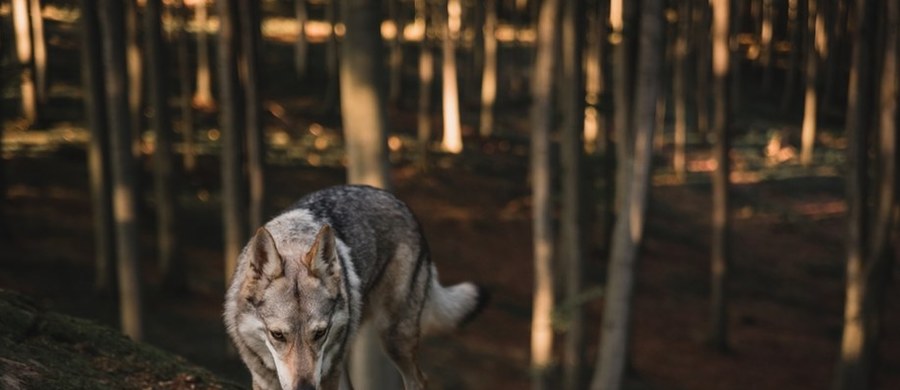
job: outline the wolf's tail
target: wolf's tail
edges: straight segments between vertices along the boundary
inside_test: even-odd
[[[421,323],[424,334],[433,334],[452,330],[461,326],[476,317],[487,304],[489,300],[489,295],[486,289],[469,282],[465,282],[447,287],[442,286],[438,281],[436,269],[432,268],[432,277],[430,282],[428,296],[423,309]]]

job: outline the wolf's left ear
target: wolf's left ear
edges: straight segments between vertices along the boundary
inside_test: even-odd
[[[304,264],[314,276],[319,277],[330,274],[335,261],[337,257],[335,239],[333,229],[327,224],[322,226],[317,235],[314,242],[302,260]]]

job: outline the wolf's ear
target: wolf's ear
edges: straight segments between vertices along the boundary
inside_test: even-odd
[[[260,227],[257,231],[253,239],[253,249],[252,247],[250,266],[253,273],[253,277],[258,278],[264,276],[270,279],[274,279],[283,273],[283,261],[278,253],[275,245],[275,241],[270,232],[264,227]]]
[[[332,228],[326,224],[319,231],[314,242],[304,257],[303,260],[304,265],[310,270],[311,274],[318,277],[330,274],[335,260],[337,259],[335,238]]]

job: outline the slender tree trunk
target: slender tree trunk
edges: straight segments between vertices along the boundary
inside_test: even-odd
[[[22,109],[22,113],[28,124],[34,124],[38,118],[38,107],[33,58],[34,51],[32,41],[29,13],[29,4],[28,0],[12,0],[12,15],[15,32],[17,58],[21,67],[20,72],[20,90]]]
[[[494,105],[496,101],[497,85],[497,76],[498,44],[496,36],[497,14],[497,5],[496,0],[485,0],[484,4],[485,10],[485,17],[483,29],[484,47],[484,65],[482,77],[481,94],[481,110],[479,123],[480,127],[479,133],[481,137],[488,138],[493,133],[494,127]]]
[[[634,113],[635,144],[633,159],[621,161],[619,168],[628,179],[628,185],[616,190],[626,192],[625,200],[615,224],[608,273],[608,278],[600,337],[601,343],[591,389],[617,390],[623,387],[626,363],[629,359],[629,345],[635,274],[637,266],[637,252],[642,240],[650,178],[653,135],[655,123],[654,114],[657,98],[661,88],[662,46],[664,41],[663,0],[644,0],[641,9],[641,20]]]
[[[181,113],[181,131],[184,145],[183,154],[183,166],[186,171],[193,172],[196,167],[196,155],[194,121],[192,105],[192,84],[190,64],[190,46],[187,25],[189,12],[183,0],[176,0],[176,8],[175,15],[178,25],[176,32],[177,58],[177,65],[180,83],[179,105]]]
[[[157,232],[159,264],[161,275],[166,284],[177,289],[185,287],[184,268],[176,259],[178,247],[176,227],[176,203],[174,191],[172,187],[173,177],[172,124],[167,100],[168,96],[168,67],[165,51],[162,44],[161,16],[162,0],[147,0],[144,15],[144,33],[148,74],[149,102],[153,113],[151,126],[155,134],[154,165],[154,179],[157,210]]]
[[[139,43],[139,24],[136,0],[123,0],[125,12],[126,44],[126,60],[128,75],[128,103],[132,122],[133,140],[133,152],[136,158],[140,158],[141,154],[140,147],[144,125],[142,108],[143,88],[143,77],[142,50]],[[139,180],[137,184],[140,190],[141,184]],[[138,189],[138,193],[143,192]]]
[[[806,50],[806,70],[804,108],[804,115],[802,124],[801,147],[800,162],[805,166],[811,165],[813,158],[813,152],[817,123],[817,110],[818,106],[817,101],[817,73],[819,62],[819,57],[816,42],[817,38],[816,31],[816,23],[820,22],[821,14],[817,9],[817,0],[807,0],[807,14],[806,33],[807,37]]]
[[[584,10],[580,1],[564,2],[562,21],[562,92],[560,101],[563,112],[560,146],[561,168],[562,172],[561,183],[560,251],[565,271],[565,300],[571,308],[563,351],[564,370],[563,375],[563,388],[575,390],[582,387],[581,380],[584,357],[584,317],[582,307],[578,302],[582,293],[583,256],[582,183],[582,168],[584,109],[584,92],[582,54],[582,14]]]
[[[30,13],[33,44],[34,67],[36,86],[36,95],[37,99],[40,104],[46,104],[48,99],[47,64],[47,53],[41,5],[39,0],[30,0]]]
[[[114,287],[114,267],[112,262],[115,255],[113,241],[110,176],[109,136],[104,85],[104,71],[102,61],[101,35],[99,27],[97,0],[80,0],[81,12],[81,50],[82,80],[85,92],[85,110],[91,136],[88,146],[88,160],[93,216],[95,259],[95,291],[100,292],[108,292]]]
[[[741,73],[741,68],[743,55],[740,49],[740,44],[738,40],[738,36],[742,31],[745,9],[743,0],[731,0],[729,17],[731,18],[731,31],[729,37],[729,51],[731,56],[729,81],[731,85],[729,89],[731,109],[741,106],[740,95]]]
[[[397,104],[402,94],[402,69],[403,59],[402,42],[403,24],[401,18],[402,14],[400,9],[401,5],[400,0],[387,0],[389,18],[395,26],[395,35],[389,40],[389,72],[388,95],[388,101],[392,104]]]
[[[774,11],[773,0],[762,0],[762,23],[760,33],[760,61],[763,69],[762,84],[762,89],[767,92],[771,90],[772,82],[772,44],[774,33]]]
[[[789,57],[789,61],[785,71],[785,76],[784,87],[781,104],[781,109],[784,113],[792,108],[797,81],[797,70],[800,60],[802,40],[802,30],[799,22],[801,19],[800,14],[801,10],[799,4],[799,0],[788,0],[788,33],[791,38],[791,43]]]
[[[688,37],[690,33],[691,25],[692,2],[684,1],[679,4],[677,35],[675,46],[675,57],[673,75],[674,122],[674,140],[673,169],[679,181],[684,182],[686,178],[686,136],[687,130],[686,77],[686,61],[688,53]]]
[[[326,42],[325,55],[325,63],[326,77],[328,81],[324,99],[324,107],[325,111],[331,113],[342,104],[338,101],[339,97],[339,91],[341,90],[339,76],[339,57],[336,25],[338,21],[338,0],[330,0],[325,7],[325,18],[329,23],[329,37]],[[378,33],[380,37],[380,28]]]
[[[459,97],[457,79],[456,50],[456,40],[459,34],[461,25],[461,0],[448,0],[444,28],[445,35],[442,45],[442,85],[443,119],[444,125],[442,141],[442,147],[446,152],[457,153],[461,152],[463,147],[460,123],[459,102]]]
[[[249,198],[248,219],[250,232],[263,225],[263,206],[265,199],[264,173],[265,165],[265,155],[264,130],[261,115],[260,77],[259,66],[259,47],[261,40],[260,22],[261,18],[259,3],[255,0],[238,0],[238,8],[240,17],[241,45],[239,59],[241,82],[243,86],[244,98],[246,146],[246,165],[249,189]]]
[[[212,110],[215,106],[215,101],[212,94],[211,82],[212,74],[210,65],[209,42],[207,26],[208,24],[208,7],[207,0],[201,0],[196,3],[195,16],[195,22],[197,30],[197,58],[196,91],[193,98],[193,105],[203,110]]]
[[[128,105],[128,85],[126,61],[126,50],[123,2],[116,0],[99,0],[99,23],[103,40],[102,58],[105,64],[105,85],[110,142],[111,184],[114,189],[113,198],[113,211],[118,280],[121,324],[123,332],[137,342],[142,338],[140,280],[139,275],[138,228],[135,183],[137,172],[132,146],[132,135],[130,111]]]
[[[348,183],[365,184],[390,189],[387,141],[387,123],[384,69],[383,62],[370,60],[384,58],[380,29],[379,9],[381,5],[380,1],[362,0],[340,0],[341,14],[345,16],[346,30],[341,48],[340,83],[341,109],[346,145]],[[402,388],[402,382],[398,373],[380,349],[378,336],[370,326],[366,325],[360,331],[353,344],[350,365],[350,377],[357,390]]]
[[[553,77],[555,73],[556,39],[556,30],[559,0],[547,0],[542,3],[539,16],[536,47],[537,53],[532,86],[531,176],[533,192],[532,199],[534,264],[534,289],[531,337],[531,366],[533,378],[533,389],[550,389],[549,378],[553,352],[553,333],[551,317],[554,310],[554,288],[553,265],[554,245],[552,227],[550,143],[549,138],[553,122]]]
[[[835,99],[836,92],[835,90],[839,80],[844,80],[840,75],[843,69],[843,63],[847,38],[846,29],[848,15],[847,8],[847,2],[844,0],[838,0],[829,4],[831,19],[829,38],[829,54],[827,57],[821,105],[822,110],[830,110],[831,106]]]
[[[585,81],[586,103],[584,115],[585,119],[584,126],[584,143],[586,152],[593,153],[598,150],[602,153],[609,153],[605,147],[609,138],[606,134],[606,128],[604,124],[606,115],[602,113],[598,106],[604,93],[604,63],[603,59],[606,36],[606,26],[605,21],[608,16],[608,1],[598,1],[595,10],[589,14],[587,21],[587,31],[584,50],[585,64]]]
[[[610,7],[610,25],[611,29],[610,40],[612,47],[612,70],[613,74],[612,81],[614,109],[614,120],[616,144],[616,159],[620,162],[630,161],[633,150],[633,137],[630,126],[631,118],[631,102],[629,90],[631,89],[629,71],[628,38],[625,34],[625,13],[623,8],[627,6],[625,0],[611,0]],[[625,188],[628,179],[622,170],[617,170],[616,181],[616,188]],[[615,207],[620,211],[625,202],[623,191],[616,190]]]
[[[239,32],[236,0],[220,0],[216,3],[220,22],[218,42],[218,78],[220,107],[219,114],[219,125],[221,133],[222,216],[225,265],[225,281],[227,286],[234,272],[237,258],[247,235],[247,226],[245,213],[246,203],[243,195],[244,181],[242,158],[242,139],[244,134],[243,105],[238,76],[237,61],[237,50],[239,46]]]
[[[415,5],[416,9],[417,19],[421,21],[423,34],[420,44],[419,71],[419,88],[417,122],[417,128],[418,140],[420,148],[419,163],[420,169],[425,170],[427,167],[427,160],[429,145],[431,141],[431,112],[432,88],[434,73],[434,63],[432,49],[428,42],[427,36],[428,22],[427,0],[416,0]]]
[[[308,44],[305,30],[308,19],[306,0],[295,0],[295,15],[298,25],[298,35],[294,45],[294,64],[298,78],[302,79],[306,78],[308,57]]]
[[[710,67],[711,63],[710,56],[710,13],[709,0],[699,0],[694,9],[697,16],[697,22],[695,25],[696,72],[696,91],[697,127],[698,132],[705,136],[709,133],[710,112],[709,108],[710,90],[709,84],[710,80]]]

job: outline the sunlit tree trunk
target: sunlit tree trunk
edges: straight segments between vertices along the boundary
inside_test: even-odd
[[[444,38],[442,44],[442,92],[443,124],[442,149],[451,153],[460,153],[463,147],[460,120],[456,57],[456,40],[459,34],[461,25],[461,0],[448,0],[444,21]]]
[[[549,378],[553,356],[553,343],[552,314],[554,310],[554,280],[553,271],[554,241],[552,229],[551,182],[551,168],[549,135],[553,128],[553,77],[555,73],[555,63],[557,39],[556,29],[559,6],[559,0],[547,0],[542,3],[539,15],[536,48],[537,52],[532,83],[531,134],[531,167],[533,228],[534,286],[531,332],[531,367],[533,378],[533,389],[550,389]]]
[[[298,25],[298,35],[294,45],[294,65],[298,77],[302,79],[306,77],[308,57],[308,44],[305,30],[308,19],[307,7],[306,0],[295,0],[295,15]]]
[[[678,9],[677,34],[675,46],[673,76],[672,74],[674,108],[674,139],[673,168],[677,178],[680,182],[684,182],[686,175],[686,150],[687,116],[686,63],[688,52],[688,39],[691,27],[692,1],[681,1]]]
[[[205,110],[210,110],[216,105],[212,94],[211,83],[212,73],[211,75],[209,41],[207,28],[208,22],[208,7],[207,0],[200,0],[195,3],[195,23],[197,30],[197,60],[196,91],[193,98],[193,103],[195,107]]]
[[[177,67],[180,81],[179,85],[180,89],[179,104],[181,115],[181,133],[183,140],[183,166],[186,171],[193,172],[196,166],[196,153],[194,123],[192,104],[192,84],[190,64],[190,46],[187,25],[189,13],[183,0],[176,0],[175,6],[176,32],[176,45]]]
[[[102,39],[102,55],[105,73],[105,92],[110,139],[111,184],[114,189],[112,199],[119,294],[121,324],[123,332],[134,340],[140,340],[142,336],[138,228],[135,183],[137,172],[132,146],[132,138],[131,119],[128,104],[128,84],[126,62],[126,49],[123,2],[117,0],[99,0],[99,22]]]
[[[434,73],[434,64],[432,48],[429,44],[427,35],[428,23],[427,0],[416,0],[415,2],[417,23],[421,23],[423,33],[420,45],[419,70],[419,87],[417,121],[417,132],[419,145],[420,149],[419,154],[419,167],[423,170],[427,168],[427,158],[429,145],[431,141],[431,112],[432,88]]]
[[[34,67],[36,86],[36,97],[40,104],[46,104],[48,99],[47,62],[47,53],[45,36],[44,31],[44,25],[40,0],[30,0],[30,13],[33,44]]]
[[[599,110],[599,104],[605,88],[604,81],[604,63],[603,59],[606,37],[606,21],[608,17],[608,1],[598,1],[593,12],[589,13],[587,20],[587,29],[584,52],[585,62],[585,84],[586,102],[584,114],[584,143],[585,149],[589,154],[598,151],[604,154],[609,153],[605,146],[609,141],[606,131],[605,120],[606,115]]]
[[[239,59],[241,81],[244,97],[246,148],[246,166],[248,179],[249,197],[248,219],[250,232],[263,225],[263,206],[265,199],[264,175],[265,157],[264,130],[261,115],[261,109],[259,55],[259,47],[261,40],[260,20],[261,15],[258,2],[254,0],[238,0],[238,6],[240,22],[241,40]]]
[[[627,193],[615,224],[607,276],[607,284],[600,336],[600,348],[591,386],[593,390],[617,390],[623,387],[626,363],[629,359],[629,345],[635,277],[638,259],[637,254],[642,238],[646,214],[647,197],[649,191],[653,135],[655,123],[654,114],[658,95],[661,89],[662,53],[664,39],[663,0],[646,0],[642,3],[634,112],[634,128],[635,142],[632,160],[620,160],[619,168],[627,179],[627,186],[616,189]]]
[[[81,53],[82,79],[86,117],[91,133],[88,149],[88,165],[91,195],[95,258],[95,270],[94,287],[97,292],[109,292],[114,285],[114,267],[112,262],[115,255],[115,249],[113,245],[112,214],[111,205],[109,131],[107,125],[104,74],[102,59],[101,36],[99,26],[97,0],[80,0],[81,11],[81,37],[82,49]]]
[[[348,183],[366,184],[382,188],[391,188],[388,165],[386,100],[383,62],[370,60],[383,58],[379,13],[381,2],[369,0],[340,0],[341,14],[345,16],[346,32],[341,48],[340,82],[341,110],[346,146]],[[350,362],[350,377],[356,389],[367,390],[402,388],[402,382],[398,373],[381,350],[377,335],[368,324],[361,329],[353,344]]]
[[[21,67],[20,72],[20,91],[23,116],[29,124],[33,124],[38,118],[38,114],[37,93],[35,84],[34,63],[33,65],[34,51],[32,41],[31,22],[30,24],[28,0],[12,0],[12,14],[16,43],[16,50],[18,61]]]
[[[781,104],[781,110],[786,113],[793,104],[795,94],[798,64],[800,60],[802,40],[802,31],[800,21],[800,10],[799,0],[788,0],[788,33],[791,39],[789,59],[785,72],[785,78]]]
[[[485,0],[484,4],[485,10],[485,16],[483,30],[484,64],[482,76],[481,95],[481,109],[479,125],[480,127],[479,133],[481,137],[488,137],[492,135],[494,126],[494,105],[496,101],[497,85],[497,76],[498,44],[496,36],[497,14],[497,5],[496,0]]]
[[[565,275],[565,300],[570,309],[563,351],[563,387],[572,390],[581,388],[581,375],[584,357],[584,318],[582,306],[578,303],[582,293],[583,256],[582,189],[582,170],[584,97],[582,53],[582,15],[584,8],[579,1],[564,2],[562,17],[562,73],[560,103],[562,111],[562,125],[560,141],[561,180],[560,252]]]
[[[716,162],[716,168],[712,173],[712,210],[711,298],[709,343],[714,348],[724,352],[728,347],[728,297],[727,290],[730,271],[730,222],[729,209],[730,135],[731,111],[729,85],[731,55],[729,51],[728,42],[730,35],[730,0],[713,0],[712,5],[713,13],[712,36],[714,110],[713,129],[716,135],[713,147],[713,157]]]
[[[225,263],[225,281],[227,285],[233,275],[238,255],[247,236],[247,227],[245,210],[246,204],[243,193],[244,183],[242,152],[242,139],[244,134],[243,101],[238,78],[237,59],[237,50],[239,46],[239,32],[236,0],[220,0],[216,3],[220,22],[219,25],[217,78],[219,94],[219,126],[221,133],[222,220]]]
[[[143,78],[142,49],[139,43],[139,24],[136,0],[123,0],[125,12],[126,44],[126,60],[128,75],[128,103],[132,122],[133,140],[133,152],[138,159],[141,155],[140,146],[144,123],[142,110],[143,88]],[[140,179],[136,184],[141,187]]]
[[[696,98],[697,128],[698,132],[706,136],[709,131],[710,114],[709,109],[710,89],[709,85],[710,77],[710,67],[711,63],[710,58],[710,13],[709,0],[697,0],[694,9],[696,17],[695,30],[696,72]]]
[[[162,44],[161,16],[162,0],[147,0],[144,12],[144,33],[148,74],[149,101],[152,112],[151,127],[155,133],[154,164],[154,178],[157,218],[157,230],[158,258],[160,273],[166,284],[176,289],[184,287],[183,267],[176,259],[178,245],[175,220],[176,210],[174,190],[172,186],[174,180],[173,175],[172,126],[168,103],[168,67],[166,54]]]
[[[817,31],[816,25],[820,22],[821,14],[817,9],[817,0],[807,0],[807,8],[806,33],[807,36],[806,49],[805,82],[804,107],[804,115],[802,125],[800,162],[805,166],[809,166],[813,160],[813,152],[817,123],[817,96],[817,74],[819,62],[819,57],[816,45]]]
[[[760,62],[763,69],[762,84],[762,89],[767,92],[770,91],[772,83],[772,44],[774,33],[774,11],[773,0],[762,0],[762,22],[760,32]]]
[[[738,36],[742,31],[745,8],[744,3],[747,1],[741,0],[731,0],[730,22],[732,31],[729,34],[729,49],[731,56],[730,62],[729,89],[730,99],[729,103],[734,107],[740,107],[741,66],[743,57],[738,40]]]
[[[629,6],[625,0],[611,0],[610,7],[610,42],[612,46],[612,69],[613,75],[612,80],[614,111],[614,119],[616,146],[616,161],[630,161],[633,150],[633,136],[630,125],[631,119],[631,96],[630,92],[631,86],[629,82],[632,78],[629,74],[628,43],[630,39],[625,34],[625,7]],[[617,170],[616,179],[616,188],[626,187],[627,180],[622,170]],[[616,190],[615,208],[620,209],[626,201],[622,198],[626,195],[621,191]]]
[[[401,18],[402,14],[400,8],[402,4],[399,0],[386,0],[388,8],[388,17],[395,27],[395,34],[389,41],[389,71],[388,94],[388,101],[392,104],[397,104],[402,94],[402,69],[403,59],[402,42],[403,24]]]

